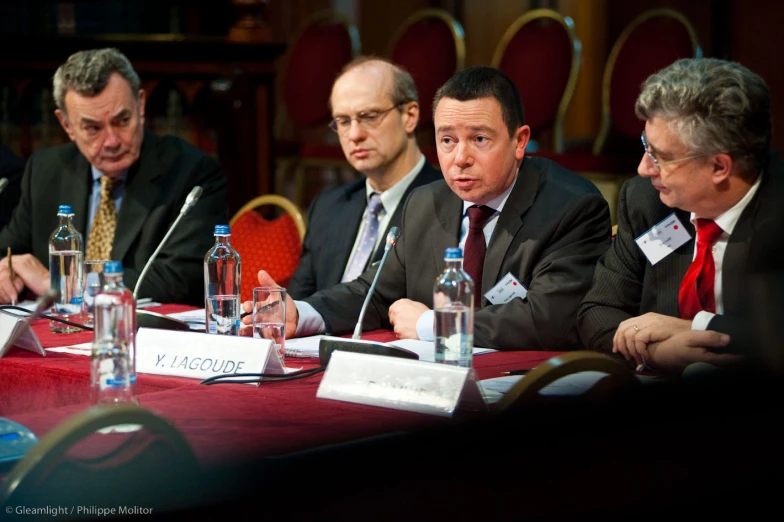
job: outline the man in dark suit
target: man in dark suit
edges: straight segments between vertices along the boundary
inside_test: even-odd
[[[203,257],[213,243],[213,226],[226,220],[226,182],[218,162],[176,137],[159,137],[144,131],[145,92],[140,89],[138,76],[125,56],[114,48],[76,52],[57,70],[54,79],[55,114],[73,143],[36,152],[28,162],[22,183],[22,198],[8,226],[0,232],[0,246],[13,248],[13,264],[17,277],[13,285],[10,278],[7,259],[0,260],[0,302],[9,303],[26,287],[39,296],[49,288],[48,238],[57,225],[57,205],[68,204],[74,208],[74,226],[83,234],[87,259],[123,260],[125,285],[134,290],[142,269],[178,215],[189,192],[198,184],[204,191],[194,210],[184,217],[145,276],[139,295],[163,302],[203,304]]]
[[[0,230],[7,225],[10,220],[12,212],[18,203],[21,193],[20,189],[22,174],[25,167],[25,162],[4,146],[0,144],[0,179],[6,178],[8,183],[0,193]]]
[[[746,287],[749,283],[749,253],[760,250],[759,244],[779,236],[784,196],[784,173],[779,159],[768,161],[771,135],[770,96],[762,78],[738,64],[715,59],[690,59],[677,61],[647,79],[635,106],[638,117],[645,121],[644,152],[638,171],[640,177],[627,181],[619,195],[618,232],[613,245],[598,264],[592,288],[582,304],[578,316],[579,335],[586,346],[596,350],[619,353],[628,360],[664,371],[679,372],[692,363],[702,362],[718,365],[735,362],[749,347],[748,311],[755,307]],[[755,270],[755,280],[765,276]]]
[[[399,337],[433,340],[433,288],[436,277],[444,270],[444,248],[464,245],[466,261],[474,259],[482,275],[475,278],[475,292],[480,296],[475,318],[474,342],[479,346],[508,350],[570,350],[580,346],[574,325],[577,308],[591,281],[596,261],[610,245],[610,222],[608,204],[590,182],[545,159],[524,157],[531,130],[524,123],[523,107],[514,84],[496,68],[476,67],[457,72],[437,93],[433,106],[439,161],[445,179],[414,190],[404,207],[401,238],[390,254],[362,324],[365,330],[393,327]],[[351,331],[377,269],[372,267],[353,282],[335,286],[287,308],[286,334],[306,335],[326,331],[339,334]],[[484,297],[499,281],[513,280],[525,288],[506,300]],[[263,270],[258,277],[263,285],[272,282]],[[482,224],[475,220],[478,212],[484,216]]]
[[[330,102],[334,118],[330,125],[337,133],[347,161],[365,178],[328,191],[316,197],[311,205],[308,216],[308,227],[299,264],[288,287],[289,294],[295,299],[303,299],[318,291],[355,278],[383,255],[384,238],[391,227],[400,225],[403,203],[414,188],[442,178],[439,172],[428,163],[418,147],[416,133],[419,117],[418,94],[411,74],[382,59],[363,57],[349,63],[334,82]]]

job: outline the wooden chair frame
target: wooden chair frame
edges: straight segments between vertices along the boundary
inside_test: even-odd
[[[456,72],[464,68],[465,64],[465,55],[466,51],[464,30],[461,24],[449,13],[443,9],[435,8],[426,8],[418,11],[409,16],[396,30],[386,48],[384,56],[390,58],[401,37],[410,26],[422,20],[430,18],[436,18],[445,22],[450,29],[455,43],[456,55]]]
[[[233,225],[239,218],[243,214],[248,211],[251,211],[263,205],[275,205],[282,208],[293,218],[301,241],[303,240],[306,232],[306,220],[298,206],[286,198],[276,194],[269,194],[260,196],[254,198],[241,207],[232,217],[229,225]]]

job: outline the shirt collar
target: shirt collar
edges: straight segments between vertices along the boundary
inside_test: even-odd
[[[406,191],[423,167],[425,162],[425,158],[422,154],[419,160],[410,172],[394,185],[385,191],[380,193],[381,202],[385,212],[388,213],[394,210],[402,200]],[[373,193],[378,191],[372,188],[369,181],[366,178],[366,198],[368,202]]]
[[[722,213],[714,220],[724,233],[731,235],[741,215],[759,188],[762,176],[758,175],[756,181],[740,201],[730,209]],[[698,217],[693,211],[690,216],[690,222],[696,226],[696,221]]]
[[[504,206],[508,198],[516,183],[518,174],[517,173],[511,185],[501,194],[484,205],[494,209],[498,213],[502,212]],[[463,201],[463,215],[466,215],[467,209],[471,206],[476,204],[472,202]]]
[[[93,180],[94,182],[98,182],[103,175],[103,173],[101,172],[92,165],[91,164],[91,169]],[[127,175],[128,169],[122,171],[118,179],[122,181],[125,181]]]

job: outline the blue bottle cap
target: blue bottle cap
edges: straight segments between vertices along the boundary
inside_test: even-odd
[[[220,224],[222,225],[215,225],[214,231],[214,235],[230,235],[230,226],[225,224]]]
[[[58,215],[72,215],[74,214],[72,205],[60,205],[58,209]]]
[[[123,274],[123,268],[122,261],[106,261],[104,264],[104,274]]]
[[[445,259],[462,259],[463,257],[463,252],[461,248],[457,248],[453,247],[454,248],[447,248],[445,252]]]

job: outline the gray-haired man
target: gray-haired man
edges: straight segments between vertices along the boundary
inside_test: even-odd
[[[636,104],[636,114],[646,123],[642,138],[644,149],[636,178],[626,182],[619,197],[618,232],[612,248],[599,261],[592,286],[577,315],[581,340],[588,348],[621,354],[628,360],[660,370],[676,372],[697,361],[720,365],[738,361],[738,354],[748,354],[750,333],[748,311],[751,307],[746,286],[756,260],[749,252],[763,252],[765,243],[779,234],[784,212],[784,177],[779,157],[768,158],[771,135],[770,95],[764,80],[739,64],[716,59],[685,59],[676,62],[646,79]]]
[[[178,214],[189,192],[198,184],[204,190],[197,209],[185,217],[149,270],[139,293],[157,301],[196,304],[203,304],[203,256],[212,244],[212,228],[216,223],[225,222],[227,186],[219,163],[177,137],[157,137],[144,130],[145,93],[140,87],[139,77],[126,57],[115,48],[75,52],[54,74],[55,115],[73,143],[40,151],[29,159],[22,182],[22,196],[9,224],[0,233],[2,251],[12,247],[15,282],[11,282],[7,259],[0,260],[0,303],[12,302],[26,288],[39,296],[49,288],[48,255],[48,237],[56,227],[58,205],[67,204],[73,206],[75,227],[84,235],[87,258],[123,260],[125,284],[133,290],[142,269]]]

